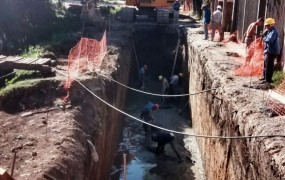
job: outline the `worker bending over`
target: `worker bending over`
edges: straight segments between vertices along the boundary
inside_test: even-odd
[[[259,26],[263,26],[264,22],[264,19],[263,18],[259,18],[256,22],[251,23],[247,29],[247,30],[244,35],[244,40],[246,44],[246,49],[247,51],[249,47],[252,42],[254,41],[255,37],[256,36],[259,34],[256,34],[256,28]]]
[[[178,87],[179,83],[181,80],[183,76],[183,73],[179,73],[179,75],[173,75],[170,79],[170,94],[176,94],[176,91]]]
[[[157,142],[157,146],[156,151],[157,154],[163,154],[164,152],[165,145],[169,143],[171,147],[175,153],[179,160],[179,162],[181,162],[183,161],[181,157],[181,156],[176,148],[175,143],[175,137],[173,133],[165,132],[160,132],[153,134],[151,138],[153,142],[154,141]]]

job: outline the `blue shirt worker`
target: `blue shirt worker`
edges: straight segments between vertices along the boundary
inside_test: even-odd
[[[211,19],[211,15],[210,6],[207,2],[207,4],[203,4],[201,8],[203,12],[203,19],[204,33],[205,35],[204,40],[207,40],[208,38],[208,24],[209,26]]]
[[[144,120],[145,122],[149,122],[153,123],[153,119],[152,114],[154,110],[158,110],[159,109],[159,105],[157,104],[151,103],[153,102],[148,102],[144,107],[142,111],[141,110],[140,118]],[[144,124],[143,125],[144,130],[146,133],[150,132],[150,128],[148,128],[148,125]]]
[[[147,65],[145,65],[142,67],[141,68],[139,71],[139,77],[140,85],[140,89],[144,90],[145,88],[145,74],[147,70]]]
[[[178,22],[179,16],[180,4],[179,0],[176,0],[173,5],[173,15],[174,23]]]
[[[175,153],[179,160],[179,162],[182,162],[182,160],[181,156],[178,151],[175,145],[175,137],[173,133],[165,132],[160,132],[153,134],[151,138],[153,139],[151,140],[157,142],[157,146],[156,151],[157,154],[163,154],[164,152],[165,145],[169,143],[171,147]]]
[[[170,91],[169,89],[170,93],[171,94],[175,94],[176,88],[178,87],[180,79],[183,77],[183,73],[179,73],[179,75],[173,75],[170,79]]]
[[[259,80],[262,80],[268,83],[272,83],[272,78],[274,70],[274,61],[276,57],[280,54],[280,43],[279,34],[277,29],[275,26],[275,20],[272,18],[267,18],[264,24],[267,30],[264,34],[263,36],[264,36],[263,40],[265,44],[264,49],[264,63],[263,78]]]

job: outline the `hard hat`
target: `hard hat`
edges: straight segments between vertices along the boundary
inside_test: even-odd
[[[158,79],[161,80],[163,79],[163,76],[161,75],[159,75]]]
[[[175,137],[176,136],[172,133],[170,133],[171,137]]]
[[[267,26],[267,25],[272,26],[276,25],[275,24],[275,20],[272,18],[267,18],[265,21],[264,25]]]
[[[179,76],[182,77],[183,77],[183,73],[179,73]]]
[[[159,105],[158,104],[154,104],[153,107],[154,110],[158,110],[159,109]]]
[[[221,11],[222,8],[220,4],[219,6],[218,4],[217,9],[220,9]]]

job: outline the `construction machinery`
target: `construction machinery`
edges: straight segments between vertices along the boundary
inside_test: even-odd
[[[176,0],[126,0],[126,7],[122,9],[122,14],[121,16],[123,21],[130,22],[137,20],[135,21],[154,21],[160,23],[172,23],[173,21],[173,15],[172,6],[175,1]]]

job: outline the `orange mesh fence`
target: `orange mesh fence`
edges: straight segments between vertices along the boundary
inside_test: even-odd
[[[99,41],[95,40],[97,39],[81,38],[81,39],[76,46],[71,49],[68,58],[68,78],[65,84],[65,88],[68,89],[70,88],[74,78],[78,77],[87,71],[93,71],[100,66],[105,55],[107,50],[106,39],[106,32],[104,32],[102,39]]]
[[[264,45],[261,38],[259,38],[252,42],[251,44],[248,51],[244,65],[240,66],[239,68],[234,71],[236,76],[258,76],[262,75],[263,71],[264,59]]]
[[[281,103],[275,101],[271,101],[269,100],[267,104],[268,104],[269,109],[271,109],[271,111],[280,116],[284,116],[285,114],[285,105]]]

